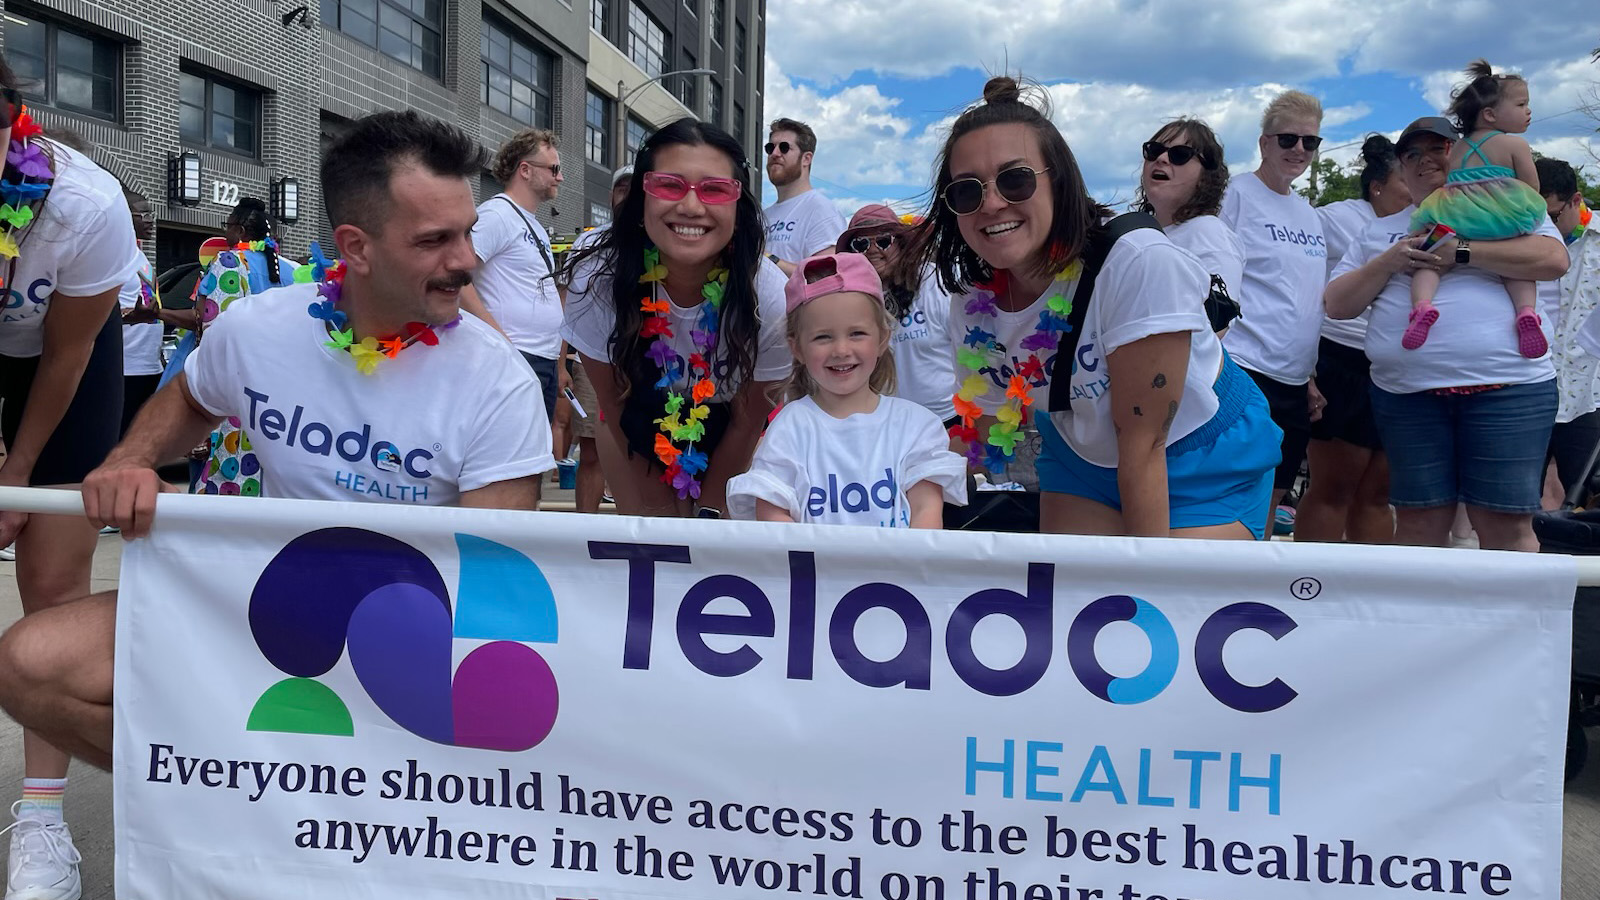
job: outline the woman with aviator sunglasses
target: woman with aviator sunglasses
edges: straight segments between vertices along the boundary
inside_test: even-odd
[[[1154,228],[1133,229],[1112,244],[1088,297],[1076,296],[1084,254],[1103,231],[1109,211],[1090,198],[1074,157],[1058,130],[1040,110],[1023,101],[1017,81],[999,76],[985,85],[984,100],[958,117],[939,157],[933,205],[920,236],[952,298],[952,331],[961,382],[954,405],[963,421],[951,432],[973,465],[1037,487],[1042,529],[1051,532],[1249,539],[1260,536],[1278,437],[1258,391],[1225,356],[1204,310],[1211,279],[1203,267]],[[1076,303],[1087,303],[1077,335],[1065,329]],[[1071,397],[1070,408],[1046,411],[1052,394]],[[1075,353],[1070,365],[1057,366],[1057,351]],[[1071,385],[1050,391],[1054,377],[1070,377]]]
[[[897,324],[891,341],[896,371],[895,396],[915,402],[935,413],[948,428],[956,423],[952,398],[956,388],[954,361],[950,352],[950,298],[928,265],[906,252],[904,244],[910,228],[888,205],[870,204],[857,211],[836,243],[836,251],[862,253],[874,267],[883,285],[885,305]]]
[[[8,148],[0,189],[6,215],[0,227],[0,272],[9,301],[0,312],[0,431],[8,454],[0,468],[0,486],[77,484],[117,442],[121,416],[122,348],[118,293],[139,269],[132,224],[119,182],[83,155],[46,136],[22,108],[13,71],[0,58],[0,147]],[[69,757],[34,733],[23,732],[23,800],[13,808],[18,820],[11,830],[8,896],[78,896],[78,856],[61,814]],[[87,595],[98,528],[83,517],[37,516],[0,512],[0,547],[17,542],[17,582],[25,615]],[[28,650],[0,643],[0,654]]]
[[[1202,120],[1181,118],[1163,125],[1142,147],[1143,163],[1135,208],[1153,215],[1170,241],[1194,255],[1209,272],[1221,278],[1231,294],[1236,293],[1243,278],[1244,248],[1237,235],[1218,216],[1229,178],[1221,143],[1210,127]]]
[[[761,212],[749,185],[746,159],[736,140],[712,124],[682,118],[652,135],[638,153],[628,194],[605,235],[567,262],[570,279],[563,336],[580,353],[612,440],[599,442],[604,470],[620,512],[636,515],[720,517],[726,508],[726,481],[747,468],[770,406],[768,389],[792,370],[785,334],[784,277],[777,267],[763,258]]]
[[[1301,91],[1288,91],[1273,99],[1264,110],[1259,148],[1262,161],[1255,171],[1230,179],[1219,217],[1240,237],[1246,251],[1243,278],[1236,295],[1243,313],[1226,334],[1223,345],[1254,380],[1268,400],[1273,419],[1284,435],[1273,485],[1272,511],[1295,481],[1306,454],[1311,422],[1325,405],[1313,382],[1323,317],[1321,297],[1326,281],[1326,247],[1320,219],[1308,202],[1292,190],[1291,183],[1308,169],[1320,144],[1321,103]]]

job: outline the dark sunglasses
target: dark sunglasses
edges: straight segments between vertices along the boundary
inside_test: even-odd
[[[1288,150],[1294,147],[1298,140],[1307,152],[1315,151],[1320,145],[1323,139],[1317,135],[1299,135],[1291,133],[1279,133],[1274,135],[1280,148]]]
[[[778,143],[769,142],[764,145],[764,150],[767,155],[771,155],[775,149],[779,150],[780,155],[787,155],[793,146],[787,141],[776,142]]]
[[[694,191],[699,201],[705,204],[728,204],[739,199],[742,189],[740,182],[732,178],[709,177],[692,184],[679,175],[661,172],[646,172],[643,177],[643,190],[648,194],[659,199],[673,202],[683,200],[690,191]]]
[[[548,169],[551,173],[551,177],[559,177],[561,172],[561,164],[545,164],[534,162],[531,160],[524,160],[530,165],[535,167]]]
[[[1164,152],[1173,166],[1182,166],[1197,158],[1200,160],[1202,167],[1209,170],[1215,168],[1215,163],[1209,156],[1190,146],[1184,145],[1169,146],[1159,141],[1151,140],[1142,145],[1143,156],[1147,161],[1155,162]]]
[[[6,87],[0,87],[0,120],[0,127],[11,127],[22,112],[23,105],[20,93],[18,89]]]
[[[942,196],[947,207],[956,215],[963,216],[977,212],[983,203],[988,184],[993,184],[1001,198],[1008,203],[1021,203],[1032,197],[1037,187],[1037,176],[1051,171],[1048,167],[1037,171],[1028,166],[1022,165],[1000,171],[990,183],[974,177],[959,179],[951,182],[945,189]]]
[[[852,238],[847,245],[852,252],[863,254],[874,244],[881,250],[886,251],[898,240],[895,235],[884,234],[875,237],[865,236],[857,236]]]

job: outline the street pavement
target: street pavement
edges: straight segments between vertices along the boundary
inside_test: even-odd
[[[112,793],[110,775],[76,762],[71,771],[66,803],[67,816],[82,857],[83,900],[113,900],[114,889]],[[1563,900],[1593,900],[1600,897],[1600,728],[1591,729],[1592,764],[1566,788],[1564,808]],[[0,798],[20,797],[22,774],[21,730],[7,717],[0,713]],[[116,536],[102,536],[96,556],[92,582],[97,591],[116,587],[122,540]],[[14,563],[0,562],[0,628],[6,627],[22,615],[14,575]],[[551,506],[570,504],[570,491],[555,492]]]

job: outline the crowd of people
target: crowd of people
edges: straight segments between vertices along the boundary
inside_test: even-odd
[[[714,124],[683,118],[651,134],[613,181],[613,219],[559,258],[538,215],[564,183],[556,135],[527,129],[487,156],[462,130],[408,111],[363,117],[326,149],[320,174],[335,247],[286,259],[264,204],[248,198],[232,211],[189,311],[161,307],[142,248],[155,221],[149,203],[27,118],[11,74],[0,60],[0,143],[10,147],[0,194],[32,221],[5,220],[6,285],[42,283],[0,312],[0,485],[81,484],[86,518],[0,516],[0,547],[14,542],[25,617],[0,637],[0,705],[25,727],[26,777],[11,835],[8,899],[77,897],[77,854],[61,812],[69,756],[109,765],[116,592],[91,593],[88,574],[99,528],[144,536],[166,484],[155,469],[189,454],[192,492],[534,510],[549,472],[578,445],[578,511],[597,512],[608,490],[620,514],[908,527],[1252,540],[1272,535],[1284,496],[1305,477],[1295,539],[1448,546],[1459,505],[1486,549],[1528,550],[1550,460],[1564,489],[1582,488],[1600,441],[1600,390],[1587,319],[1600,298],[1600,252],[1572,166],[1527,153],[1528,84],[1475,63],[1449,111],[1364,143],[1360,198],[1315,208],[1293,189],[1321,145],[1322,105],[1299,90],[1277,95],[1263,111],[1256,170],[1230,178],[1224,146],[1203,120],[1162,122],[1145,144],[1135,209],[1119,216],[1091,197],[1072,150],[1035,94],[1008,76],[991,79],[945,137],[926,209],[866,205],[847,218],[809,179],[819,139],[802,121],[775,119],[762,157],[778,201],[762,210],[747,148]],[[486,167],[504,190],[477,204],[471,186]],[[162,326],[181,328],[179,351],[161,369]],[[347,430],[369,436],[356,451],[333,440]]]

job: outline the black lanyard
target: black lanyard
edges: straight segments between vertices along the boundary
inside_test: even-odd
[[[551,275],[555,274],[553,258],[548,247],[540,238],[537,232],[520,207],[508,197],[502,194],[496,197],[507,203],[518,215],[524,222],[528,233],[538,248],[547,266],[547,270]]]

